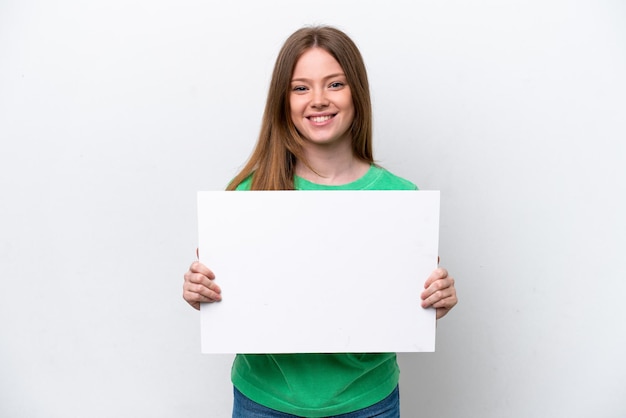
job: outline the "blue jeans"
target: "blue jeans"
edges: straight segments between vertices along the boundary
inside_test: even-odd
[[[348,413],[334,416],[333,418],[400,418],[399,389],[397,386],[390,395],[381,401],[369,407]],[[234,388],[234,401],[232,418],[298,418],[297,416],[277,411],[263,406],[251,400]]]

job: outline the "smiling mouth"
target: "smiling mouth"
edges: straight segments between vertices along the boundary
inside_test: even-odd
[[[311,122],[319,123],[324,122],[331,119],[334,115],[326,115],[322,116],[313,116],[309,117],[309,120],[313,121]]]

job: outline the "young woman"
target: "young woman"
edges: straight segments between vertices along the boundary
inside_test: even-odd
[[[392,190],[417,189],[414,184],[391,173],[375,164],[372,153],[372,119],[368,80],[361,54],[351,39],[338,29],[324,26],[302,28],[291,35],[282,47],[275,65],[258,142],[247,164],[228,186],[228,190]],[[236,355],[232,369],[232,380],[235,387],[233,417],[374,417],[399,417],[398,370],[395,353],[320,354]],[[211,269],[195,261],[184,275],[183,298],[197,310],[201,303],[221,301],[221,292]],[[438,318],[443,317],[457,302],[454,280],[444,268],[438,268],[427,278],[421,298],[423,308],[436,308]]]

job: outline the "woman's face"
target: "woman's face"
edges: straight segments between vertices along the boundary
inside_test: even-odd
[[[350,88],[343,70],[337,61],[328,52],[321,48],[314,47],[304,52],[297,62],[292,77],[289,97],[291,112],[291,118],[296,128],[308,143],[318,146],[336,145],[345,142],[351,143],[350,128],[354,118],[354,107]]]

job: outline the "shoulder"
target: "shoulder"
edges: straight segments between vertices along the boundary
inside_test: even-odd
[[[235,189],[237,191],[248,191],[251,189],[252,179],[252,177],[254,176],[250,175],[241,182]]]
[[[379,166],[372,166],[373,175],[372,181],[368,186],[369,189],[376,190],[417,190],[418,186],[411,181],[396,175],[384,168]]]

